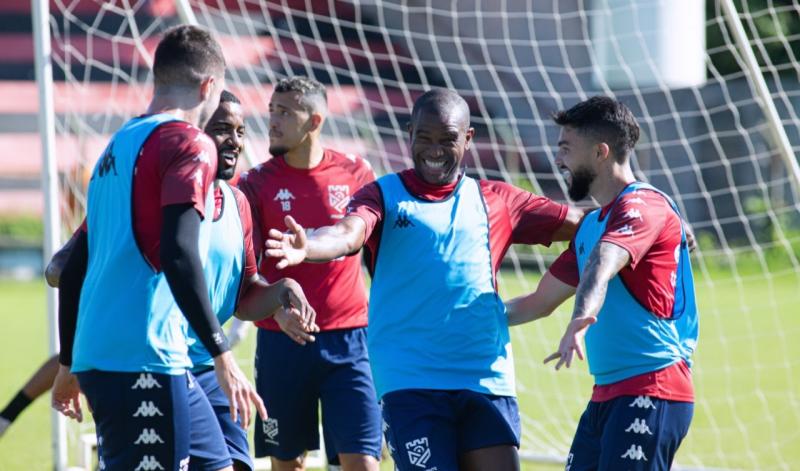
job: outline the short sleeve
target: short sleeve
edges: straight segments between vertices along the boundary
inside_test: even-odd
[[[567,215],[568,206],[556,202],[548,198],[534,194],[503,182],[488,182],[492,191],[502,199],[508,209],[512,230],[512,243],[551,245],[555,232],[561,227]]]
[[[375,229],[381,223],[383,216],[383,205],[381,192],[376,181],[362,187],[351,199],[347,211],[347,215],[360,217],[366,223],[365,236],[365,240],[369,240]]]
[[[602,242],[612,243],[628,251],[631,257],[630,268],[634,270],[659,237],[664,227],[667,217],[672,211],[664,197],[654,191],[643,190],[629,193],[620,198],[610,211],[608,215],[608,221],[605,232],[601,238]]]
[[[216,150],[211,140],[200,130],[186,123],[180,123],[173,125],[169,122],[157,138],[159,142],[159,171],[161,179],[161,207],[169,205],[191,203],[201,216],[205,217],[205,200],[215,178],[217,161]]]
[[[570,242],[569,246],[556,260],[549,268],[549,272],[556,278],[564,283],[574,287],[578,286],[580,278],[576,254],[574,248],[574,242]]]
[[[252,243],[259,248],[259,252],[264,243],[261,232],[261,200],[255,180],[257,177],[257,172],[258,166],[248,172],[241,174],[237,186],[247,201],[248,205],[250,219],[249,223],[252,230]]]

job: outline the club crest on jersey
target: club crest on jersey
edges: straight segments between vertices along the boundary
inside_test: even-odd
[[[339,212],[343,212],[347,206],[350,200],[350,189],[349,185],[329,185],[328,187],[329,203],[332,208]]]

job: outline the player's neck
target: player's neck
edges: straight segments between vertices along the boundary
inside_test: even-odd
[[[608,175],[599,175],[592,184],[591,195],[601,206],[605,206],[614,201],[617,197],[628,185],[636,180],[636,179],[629,165],[615,165],[607,170]]]
[[[199,127],[199,120],[201,112],[202,104],[198,104],[196,100],[188,100],[181,96],[176,94],[155,94],[152,99],[146,111],[147,114],[169,114],[178,119]]]
[[[321,163],[324,155],[324,149],[318,139],[308,139],[292,150],[286,152],[284,159],[289,166],[300,169],[313,169]]]

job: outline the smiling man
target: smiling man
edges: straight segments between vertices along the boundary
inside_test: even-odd
[[[435,89],[420,96],[414,104],[409,131],[414,168],[382,177],[356,194],[344,219],[332,226],[316,229],[308,235],[292,218],[287,218],[290,234],[270,230],[267,254],[278,259],[279,269],[305,260],[322,261],[357,252],[362,246],[368,247],[372,277],[368,334],[370,359],[377,391],[382,400],[386,437],[399,470],[419,469],[508,470],[519,469],[518,453],[520,426],[515,390],[512,353],[504,305],[497,294],[495,276],[503,257],[511,243],[544,244],[570,238],[583,213],[501,182],[477,180],[463,174],[462,159],[474,136],[467,102],[454,91]]]

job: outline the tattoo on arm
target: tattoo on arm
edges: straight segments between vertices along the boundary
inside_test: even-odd
[[[596,317],[603,305],[606,295],[609,281],[623,268],[630,262],[630,255],[626,250],[614,244],[606,242],[600,242],[593,250],[585,267],[576,293],[576,299],[572,319],[589,316]]]

